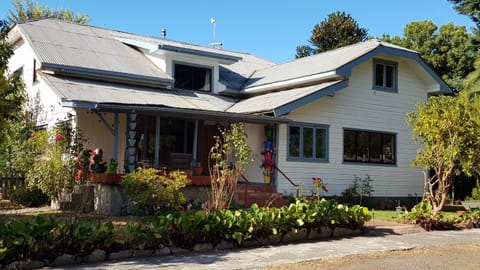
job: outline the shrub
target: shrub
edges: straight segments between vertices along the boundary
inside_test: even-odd
[[[130,206],[133,214],[140,215],[149,215],[166,213],[173,210],[178,210],[183,203],[185,203],[185,198],[181,189],[185,187],[189,182],[189,180],[184,172],[179,171],[175,171],[165,175],[160,171],[153,168],[147,169],[139,169],[136,171],[125,175],[121,184],[123,189],[128,197]]]
[[[20,187],[11,192],[10,197],[10,201],[13,203],[19,204],[26,207],[35,207],[42,206],[48,204],[49,200],[48,196],[44,193],[37,187]]]
[[[454,222],[449,220],[444,219],[442,212],[437,212],[433,211],[433,206],[427,201],[423,201],[413,207],[410,212],[406,211],[404,213],[402,216],[405,222],[409,223],[418,224],[427,231],[434,230],[450,229],[454,228]]]
[[[345,190],[342,194],[342,200],[346,203],[363,205],[371,196],[374,191],[372,184],[373,181],[367,173],[364,178],[358,177],[360,176],[354,175],[353,184]]]

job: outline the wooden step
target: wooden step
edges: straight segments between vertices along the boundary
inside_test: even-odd
[[[283,196],[281,193],[261,192],[247,192],[246,197],[244,192],[237,192],[236,194],[237,202],[243,205],[247,208],[251,206],[251,205],[255,203],[261,207],[280,207],[285,205],[289,205],[289,201],[283,198]]]

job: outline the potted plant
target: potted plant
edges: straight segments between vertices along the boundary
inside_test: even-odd
[[[107,174],[116,174],[117,172],[117,168],[118,164],[117,160],[116,160],[113,158],[111,158],[107,166]]]
[[[200,162],[196,160],[192,160],[191,165],[193,173],[194,176],[198,176],[203,174],[203,167],[202,167]]]

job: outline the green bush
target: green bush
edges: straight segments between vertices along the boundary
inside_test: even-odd
[[[13,203],[19,204],[26,207],[37,207],[42,206],[48,204],[49,200],[48,196],[44,193],[37,187],[20,187],[11,192],[9,199]]]
[[[235,210],[223,209],[216,212],[208,213],[203,211],[191,212],[175,212],[136,222],[130,222],[125,226],[114,229],[112,222],[104,223],[75,219],[61,220],[50,217],[38,217],[32,220],[20,220],[7,223],[0,223],[0,265],[16,260],[43,259],[53,260],[56,256],[66,253],[74,255],[87,255],[97,248],[110,252],[127,249],[157,249],[165,246],[191,248],[197,243],[210,243],[215,244],[223,240],[235,242],[240,246],[250,239],[260,239],[273,235],[277,235],[281,238],[288,233],[297,231],[301,229],[314,230],[319,230],[324,227],[345,227],[355,229],[361,229],[366,221],[370,219],[367,208],[356,205],[351,207],[323,199],[309,203],[300,201],[281,208],[263,208],[253,205],[249,210]]]
[[[139,169],[136,171],[125,175],[121,184],[123,189],[129,198],[129,204],[133,214],[140,215],[153,215],[177,211],[185,201],[184,193],[180,190],[185,187],[190,181],[185,173],[180,171],[175,171],[168,174],[168,176],[153,168],[147,169]]]
[[[413,207],[410,212],[406,211],[401,215],[404,221],[408,223],[418,224],[426,230],[428,231],[432,230],[453,229],[454,227],[454,221],[452,220],[445,219],[442,212],[434,212],[431,204],[427,201],[423,201]]]

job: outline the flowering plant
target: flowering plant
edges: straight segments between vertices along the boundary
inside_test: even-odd
[[[326,192],[328,192],[328,190],[326,186],[326,184],[321,178],[317,177],[312,177],[313,184],[316,189],[318,195],[320,190],[322,190]]]

